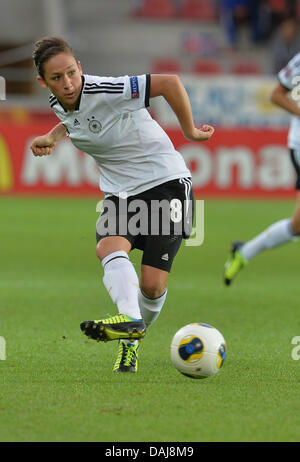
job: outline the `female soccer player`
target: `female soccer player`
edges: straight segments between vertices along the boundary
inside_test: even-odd
[[[249,241],[245,243],[238,241],[232,243],[232,254],[225,264],[224,281],[226,285],[230,285],[233,280],[241,269],[247,265],[249,261],[262,252],[268,249],[272,249],[292,241],[296,240],[300,233],[300,191],[297,195],[296,206],[292,217],[278,221],[270,226],[261,233]],[[288,144],[291,160],[295,170],[296,176],[295,190],[300,190],[300,117],[299,94],[299,87],[300,65],[300,53],[297,53],[289,62],[278,74],[279,81],[272,92],[271,97],[272,102],[284,109],[293,115],[290,126],[288,138]],[[290,92],[292,92],[292,98],[287,97]],[[293,96],[297,97],[293,101]]]
[[[96,225],[96,251],[104,270],[103,282],[118,310],[118,315],[95,321],[83,321],[80,328],[88,336],[98,341],[119,340],[119,351],[114,367],[114,372],[136,372],[138,341],[145,335],[146,329],[158,316],[166,299],[167,289],[167,280],[172,264],[183,238],[188,238],[191,230],[193,202],[191,175],[182,157],[174,148],[166,133],[151,117],[146,108],[149,104],[149,98],[163,96],[176,114],[184,134],[190,141],[204,141],[209,139],[215,130],[207,124],[200,129],[195,128],[189,98],[179,78],[174,75],[149,75],[113,77],[102,77],[83,74],[80,63],[75,57],[70,47],[64,40],[54,37],[48,37],[36,42],[33,57],[38,73],[37,79],[41,86],[50,90],[50,106],[61,121],[48,133],[33,140],[31,148],[35,156],[49,155],[58,141],[67,135],[77,148],[93,156],[100,169],[100,188],[105,195],[102,212]],[[128,254],[133,247],[143,251],[140,282]],[[169,204],[162,214],[158,211],[157,203],[163,200]]]

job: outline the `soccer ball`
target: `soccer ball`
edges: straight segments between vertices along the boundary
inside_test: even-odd
[[[205,378],[216,374],[222,366],[226,358],[226,343],[223,336],[217,329],[210,325],[205,323],[192,323],[181,328],[174,336],[171,343],[171,360],[176,369],[183,374],[192,378]]]

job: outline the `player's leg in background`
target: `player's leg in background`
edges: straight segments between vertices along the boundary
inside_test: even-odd
[[[167,294],[167,281],[169,274],[168,272],[148,265],[142,264],[141,269],[140,287],[138,295],[138,301],[142,317],[147,327],[151,325],[158,317],[165,302]]]
[[[280,220],[271,225],[261,233],[245,243],[233,243],[232,254],[231,256],[225,265],[224,277],[226,285],[230,285],[235,277],[242,268],[248,264],[248,262],[264,251],[267,250],[273,249],[292,241],[296,241],[300,233],[300,194],[298,191],[296,207],[293,216],[290,218]]]
[[[300,234],[300,149],[290,149],[290,156],[296,175],[295,189],[298,190],[296,207],[292,218],[283,219],[273,224],[261,233],[246,243],[236,242],[233,243],[230,257],[225,264],[224,275],[224,281],[226,285],[230,285],[233,280],[240,270],[251,260],[263,251],[272,249],[297,239]]]
[[[272,249],[292,241],[296,240],[300,232],[300,195],[298,192],[296,208],[292,218],[284,219],[274,223],[261,233],[251,240],[245,243],[239,250],[240,253],[245,260],[249,261],[260,253],[265,250]]]

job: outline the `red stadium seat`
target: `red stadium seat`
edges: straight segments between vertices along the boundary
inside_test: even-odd
[[[284,13],[286,9],[287,5],[287,4],[286,0],[268,0],[269,7],[270,7],[273,13]]]
[[[138,12],[138,15],[144,17],[151,18],[172,19],[176,14],[175,8],[172,0],[144,0],[141,7]]]
[[[184,0],[179,16],[186,19],[192,19],[210,21],[215,21],[218,16],[218,11],[215,4],[213,0]]]
[[[251,62],[247,61],[245,62],[240,62],[233,64],[232,68],[231,69],[231,73],[239,75],[258,75],[262,73],[262,71],[260,65],[256,62]]]
[[[152,73],[173,73],[177,74],[181,72],[182,70],[181,64],[179,60],[176,58],[167,58],[163,59],[158,59],[153,62],[152,67]]]
[[[216,61],[214,60],[209,59],[205,60],[198,60],[193,64],[192,68],[192,72],[198,74],[217,74],[221,73],[221,68],[220,64]]]

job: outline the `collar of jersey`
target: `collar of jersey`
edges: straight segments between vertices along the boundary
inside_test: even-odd
[[[81,77],[82,81],[82,85],[79,97],[78,96],[77,104],[74,110],[75,111],[78,111],[80,109],[80,105],[81,99],[82,94],[85,82],[85,78],[83,74]],[[73,112],[73,111],[69,111],[65,109],[61,102],[60,102],[58,98],[57,99],[57,100],[60,105],[63,109],[65,113],[69,112]]]

